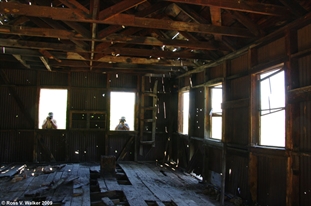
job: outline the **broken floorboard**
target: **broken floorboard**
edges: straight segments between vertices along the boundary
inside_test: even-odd
[[[140,206],[144,205],[149,206],[153,205],[158,206],[170,206],[168,205],[188,206],[195,205],[199,206],[220,205],[214,200],[210,200],[207,196],[203,194],[204,185],[199,183],[199,181],[190,175],[173,169],[169,167],[161,166],[155,163],[119,162],[117,166],[115,174],[106,174],[100,177],[100,168],[99,163],[90,164],[86,163],[65,164],[52,166],[48,165],[27,165],[25,169],[14,176],[7,176],[0,178],[0,201],[51,201],[55,205],[88,205],[92,206],[99,205],[121,205]],[[10,167],[13,169],[17,167]]]

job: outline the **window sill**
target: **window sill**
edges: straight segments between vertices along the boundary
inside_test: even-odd
[[[248,150],[256,155],[265,156],[279,156],[286,157],[288,156],[285,148],[283,147],[274,147],[257,145],[255,146],[251,146]]]

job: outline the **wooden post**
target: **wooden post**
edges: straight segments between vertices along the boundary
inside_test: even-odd
[[[106,129],[104,130],[109,131],[110,131],[110,114],[111,116],[110,111],[111,106],[110,103],[110,97],[111,99],[110,92],[110,81],[109,83],[110,78],[110,74],[107,74],[107,81],[106,79],[107,85],[106,84],[107,88],[106,99],[107,108],[106,106],[107,111],[106,124]],[[109,139],[108,132],[105,132],[105,142],[104,140],[105,145],[104,145],[105,147],[104,154],[107,155],[109,154]]]
[[[226,172],[226,145],[229,140],[227,134],[226,129],[227,131],[226,124],[226,111],[223,107],[222,110],[222,140],[223,144],[222,153],[222,173],[221,192],[221,197],[220,201],[221,205],[224,205],[225,197],[225,192]],[[229,90],[228,85],[229,87],[228,81],[226,78],[228,75],[228,69],[230,68],[230,64],[229,61],[227,61],[223,68],[223,75],[224,81],[223,79],[222,86],[223,90],[222,91],[222,102],[226,102],[228,98],[228,94]]]
[[[226,145],[224,142],[222,150],[222,177],[221,186],[221,190],[220,205],[224,206],[225,204],[224,205],[225,193],[225,188],[226,172]]]
[[[249,112],[250,114],[249,119],[250,123],[249,138],[249,143],[247,143],[251,146],[257,145],[259,142],[259,126],[258,103],[258,87],[257,78],[255,74],[252,74],[250,77],[251,86],[250,93]],[[249,158],[248,179],[250,190],[252,200],[255,204],[257,201],[257,191],[258,187],[257,182],[257,156],[253,155],[250,151]],[[252,48],[250,49],[249,50],[248,57],[249,64],[248,66],[250,70],[254,65],[258,64],[257,57],[257,48]]]
[[[103,175],[110,174],[115,174],[116,164],[116,157],[114,156],[108,156],[102,155],[101,158],[100,169],[100,173],[103,178],[105,176]]]
[[[257,201],[257,156],[253,155],[250,151],[249,158],[249,169],[248,171],[250,191],[252,200],[255,204]]]
[[[297,103],[289,104],[289,91],[298,87],[299,84],[298,79],[299,79],[298,75],[299,67],[297,60],[292,58],[290,56],[298,51],[298,45],[297,41],[298,39],[296,30],[288,30],[285,37],[286,47],[286,53],[288,57],[288,61],[285,62],[285,68],[284,66],[285,74],[285,85],[286,103],[285,101],[286,121],[285,125],[286,131],[286,142],[285,148],[288,155],[287,160],[286,177],[287,181],[286,188],[286,206],[299,205],[299,190],[294,188],[299,188],[299,177],[293,173],[293,170],[299,171],[299,168],[294,168],[294,163],[295,157],[292,151],[295,150],[295,145],[299,145],[299,139],[295,138],[295,143],[293,137],[298,137],[300,135],[294,134],[293,130],[295,126],[293,123],[298,117],[297,111],[299,111],[299,107],[297,107]],[[296,162],[297,165],[297,159]]]

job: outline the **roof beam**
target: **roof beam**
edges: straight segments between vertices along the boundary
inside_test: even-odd
[[[87,52],[74,45],[65,44],[59,43],[49,43],[45,42],[29,41],[22,40],[8,39],[4,39],[0,38],[0,45],[3,47],[11,47],[26,48],[37,49],[54,50],[72,52]]]
[[[244,37],[249,38],[254,36],[246,29],[240,28],[236,28],[220,26],[215,26],[208,24],[192,23],[177,21],[146,18],[137,17],[133,15],[122,14],[118,14],[111,18],[102,21],[102,23],[111,24],[116,24],[144,28],[150,28],[168,30],[184,31],[191,32],[210,34],[217,34],[229,36]]]
[[[91,47],[90,62],[90,70],[92,70],[93,61],[95,54],[94,55],[95,49],[95,40],[97,37],[97,25],[96,23],[92,23],[91,25],[92,35]],[[98,0],[94,0],[90,1],[92,2],[91,13],[92,11],[92,19],[97,19],[98,17],[100,6],[100,1]]]
[[[263,36],[264,32],[260,29],[258,25],[251,21],[250,18],[249,18],[242,13],[240,12],[227,10],[228,13],[234,18],[246,27],[255,35],[259,37],[262,36]]]
[[[23,65],[27,68],[30,69],[30,65],[29,65],[22,59],[21,55],[13,54],[13,57],[16,59]]]
[[[54,59],[66,59],[66,52],[77,52],[74,47],[67,45],[63,45],[67,49],[61,49],[59,44],[48,43],[29,41],[25,41],[5,39],[0,39],[0,45],[4,46],[3,53],[13,54],[27,56],[37,56],[41,54],[37,50],[44,50],[48,53],[47,49],[51,51],[49,57],[54,56]],[[110,47],[112,48],[107,48],[97,52],[100,53],[115,56],[130,56],[145,57],[149,58],[151,57],[156,58],[160,57],[168,59],[179,59],[177,58],[186,59],[208,59],[206,54],[197,53],[193,52],[184,52],[186,51],[178,52],[164,51],[160,50],[148,49],[126,48],[119,48]],[[14,49],[15,46],[21,49]],[[34,48],[36,50],[30,50]],[[61,51],[63,52],[56,52]]]
[[[153,13],[156,11],[157,11],[170,4],[170,2],[158,2],[152,5],[151,5],[143,10],[136,13],[135,12],[135,16],[142,17],[144,17]],[[102,38],[107,36],[120,30],[123,29],[122,25],[110,25],[110,26],[102,30],[98,33],[98,38]]]
[[[146,49],[128,48],[116,47],[118,48],[110,47],[112,48],[107,48],[101,51],[101,53],[114,56],[116,55],[125,56],[129,56],[146,57],[151,58],[149,57],[156,58],[161,57],[167,59],[179,59],[177,58],[186,59],[200,59],[204,60],[208,59],[206,55],[204,54],[185,51],[177,52],[166,51],[151,49]]]
[[[244,12],[255,13],[263,15],[279,16],[283,16],[290,12],[289,11],[288,9],[282,6],[261,3],[248,1],[234,0],[230,1],[226,0],[165,0],[167,1],[177,3],[183,3],[197,5],[201,6],[216,7],[224,9],[233,10]]]
[[[82,5],[78,2],[75,0],[59,0],[61,3],[65,5],[72,10],[74,10],[74,14],[75,13],[82,17],[90,17],[90,13],[89,10]]]
[[[0,3],[0,12],[2,13],[18,15],[35,16],[40,17],[51,18],[60,20],[65,21],[86,22],[90,23],[107,24],[130,26],[144,28],[151,28],[167,30],[172,30],[212,34],[217,34],[229,36],[244,37],[249,38],[254,36],[247,29],[218,26],[215,26],[207,24],[192,23],[176,21],[137,17],[133,15],[122,14],[118,14],[108,19],[102,20],[95,20],[88,17],[88,15],[83,16],[83,17],[75,15],[71,9],[63,8],[59,8],[40,6],[35,5],[31,6],[26,4],[12,3],[9,2],[5,3]]]
[[[114,16],[115,15],[119,13],[121,13],[134,7],[144,2],[146,2],[146,0],[124,0],[110,7],[105,9],[100,12],[98,18],[99,20],[103,20]]]
[[[300,17],[306,14],[307,13],[309,12],[303,8],[297,1],[280,0],[279,0],[282,4],[286,6],[290,11],[298,17]]]
[[[183,67],[179,64],[180,65],[164,65],[144,64],[136,64],[124,62],[113,63],[103,62],[94,62],[93,67],[94,71],[99,68],[118,68],[137,69],[146,69],[158,71],[164,71],[162,70],[169,71],[174,71],[178,69],[180,69]],[[50,66],[52,66],[55,68],[67,67],[76,68],[89,68],[89,64],[85,61],[73,60],[66,60],[61,63],[55,61],[50,63]]]
[[[48,64],[48,60],[46,60],[44,56],[41,56],[39,57],[42,62],[45,66],[47,70],[52,71],[50,65]]]
[[[109,36],[104,38],[101,40],[111,42],[111,44],[118,43],[134,44],[145,45],[159,46],[161,47],[164,45],[176,47],[182,47],[195,49],[210,50],[221,50],[228,51],[227,47],[224,46],[220,44],[215,44],[207,42],[199,42],[201,41],[193,42],[184,40],[180,40],[174,39],[175,40],[161,38],[147,37],[133,36],[115,35],[111,35]]]
[[[219,42],[219,44],[215,43],[203,42],[193,42],[181,40],[159,39],[152,37],[129,36],[119,35],[112,35],[96,41],[104,41],[112,43],[120,43],[135,44],[144,45],[161,46],[166,45],[178,47],[182,47],[195,49],[210,50],[220,50],[227,51],[228,49]],[[45,37],[67,39],[80,39],[78,38],[73,38],[74,34],[71,32],[63,30],[49,29],[28,28],[22,27],[24,28],[16,27],[0,26],[0,33],[33,36]],[[33,47],[37,48],[36,44],[41,44],[41,46],[47,49],[56,49],[66,51],[76,49],[80,52],[84,52],[84,50],[79,49],[79,47],[72,46],[59,44],[55,43],[43,43],[45,42],[38,43],[19,40],[12,40],[0,39],[0,43],[3,42],[2,46],[23,47]],[[87,39],[90,41],[92,39]]]

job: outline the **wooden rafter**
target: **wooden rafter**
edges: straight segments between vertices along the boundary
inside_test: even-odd
[[[144,28],[150,28],[168,30],[183,31],[199,33],[208,34],[219,34],[223,35],[240,37],[249,38],[254,36],[246,29],[240,28],[236,28],[220,26],[215,26],[207,24],[191,23],[178,21],[164,20],[155,19],[149,18],[142,18],[131,15],[122,14],[118,14],[113,17],[103,21],[102,23],[113,24],[119,24],[127,26],[139,27]]]
[[[201,6],[216,7],[224,9],[233,10],[244,12],[255,13],[264,15],[279,16],[283,16],[287,13],[289,13],[289,10],[285,7],[276,5],[260,3],[256,2],[248,1],[239,1],[217,0],[168,0],[166,1],[177,3],[183,3],[197,5]]]
[[[29,65],[22,59],[21,55],[15,54],[13,54],[13,57],[16,59],[27,68],[30,69],[31,68],[30,65]]]
[[[165,39],[150,37],[131,36],[115,35],[111,35],[107,37],[102,39],[102,41],[107,41],[113,43],[119,43],[136,44],[147,45],[158,46],[162,47],[163,45],[179,47],[185,47],[194,49],[213,50],[225,50],[223,51],[229,50],[225,47],[219,42],[219,44],[215,43],[203,42],[194,42],[183,40],[177,40]]]
[[[96,23],[92,23],[91,26],[92,39],[91,44],[90,65],[90,70],[92,70],[94,56],[96,55],[94,54],[95,48],[95,40],[97,36],[97,25]],[[99,8],[100,6],[100,1],[98,0],[92,0],[92,8],[91,6],[92,19],[98,19]]]
[[[136,6],[146,1],[147,0],[124,0],[120,2],[116,4],[115,4],[112,6],[103,10],[99,13],[99,15],[98,19],[100,20],[104,20],[122,12],[130,9],[131,8]]]
[[[108,19],[102,20],[97,20],[91,19],[86,15],[83,17],[74,15],[71,9],[63,8],[54,8],[39,6],[31,6],[23,4],[11,3],[0,3],[0,12],[8,14],[34,16],[57,19],[58,20],[67,21],[86,22],[91,23],[106,24],[119,25],[130,26],[144,28],[151,28],[167,30],[172,30],[192,32],[200,33],[213,34],[217,34],[231,36],[244,37],[249,38],[254,36],[247,30],[240,28],[225,27],[221,26],[216,26],[194,23],[182,22],[166,20],[162,20],[149,18],[145,18],[139,17],[132,15],[122,14],[118,14]],[[76,34],[75,36],[80,36]]]
[[[128,57],[132,56],[150,58],[150,57],[155,58],[161,57],[167,59],[196,59],[209,60],[205,53],[198,53],[186,51],[175,52],[158,50],[141,49],[133,48],[125,48],[119,47],[121,48],[107,48],[99,52],[106,55],[117,56],[123,56]],[[25,47],[25,49],[17,48],[8,47],[6,44],[5,53],[6,54],[18,55],[25,56],[37,56],[41,55],[39,51],[37,51],[43,47],[40,47],[41,43],[38,43],[37,47],[32,49],[26,49],[29,47]],[[53,57],[56,61],[61,62],[62,60],[69,59],[75,60],[78,58],[72,58],[71,59],[72,55],[68,55],[68,52],[72,53],[76,53],[76,55],[82,57],[73,50],[66,52],[52,51],[48,51]],[[83,60],[89,60],[83,57],[82,61]],[[0,44],[2,42],[0,39]]]

